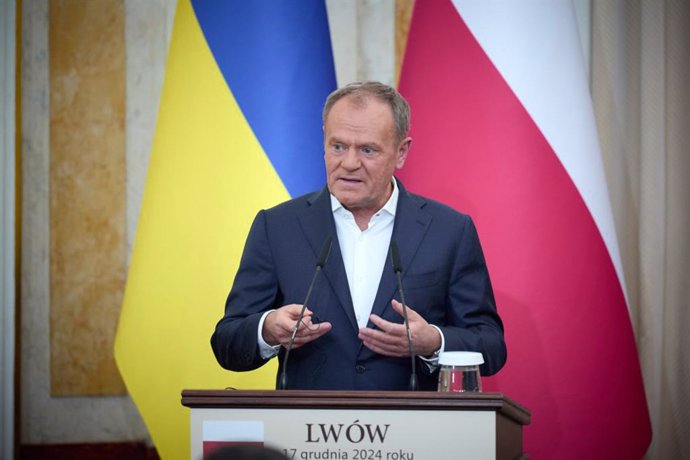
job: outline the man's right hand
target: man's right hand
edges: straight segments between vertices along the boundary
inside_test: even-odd
[[[262,334],[263,338],[267,344],[274,346],[279,344],[286,348],[289,342],[302,306],[297,304],[286,305],[268,314],[263,323]],[[313,313],[307,308],[297,332],[293,345],[293,349],[317,339],[331,330],[332,324],[327,322],[315,324],[311,321]]]

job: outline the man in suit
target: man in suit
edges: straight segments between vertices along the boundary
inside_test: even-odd
[[[396,279],[391,263],[390,242],[397,241],[403,268],[402,277],[420,389],[435,390],[438,382],[437,363],[440,351],[481,351],[485,362],[480,371],[487,376],[501,369],[507,357],[502,324],[497,312],[489,276],[475,227],[470,218],[444,205],[409,192],[394,176],[395,168],[402,168],[410,148],[408,104],[395,89],[377,82],[354,83],[331,93],[324,107],[324,140],[327,187],[258,213],[250,231],[237,275],[226,303],[225,314],[217,326],[210,343],[221,366],[234,371],[254,370],[278,355],[280,376],[284,362],[284,353],[298,318],[321,246],[328,236],[333,238],[332,248],[297,334],[286,371],[288,388],[308,389],[406,390],[411,372],[411,361]]]

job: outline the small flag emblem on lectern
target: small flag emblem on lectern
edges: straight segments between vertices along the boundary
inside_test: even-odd
[[[203,428],[202,436],[203,444],[203,458],[205,459],[211,454],[222,447],[238,445],[251,445],[264,446],[264,421],[223,421],[203,421]]]

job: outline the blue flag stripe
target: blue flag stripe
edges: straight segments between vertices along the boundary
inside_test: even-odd
[[[325,181],[321,111],[326,97],[336,87],[336,83],[326,9],[323,0],[302,0],[298,3],[278,1],[251,1],[193,0],[192,5],[206,40],[230,89],[268,158],[291,196],[297,196],[322,187]]]

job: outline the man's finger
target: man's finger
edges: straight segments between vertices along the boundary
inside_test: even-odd
[[[332,327],[331,323],[325,322],[319,324],[317,329],[309,329],[304,331],[301,336],[296,336],[295,340],[293,344],[293,349],[298,348],[319,338],[330,331]]]
[[[378,354],[394,357],[400,357],[407,356],[407,348],[393,345],[394,344],[386,344],[379,341],[364,339],[363,344],[369,349]]]
[[[408,305],[406,305],[406,308],[408,319],[411,322],[415,320],[421,316],[412,308]],[[396,300],[392,300],[392,307],[399,315],[404,317],[402,303]]]
[[[288,312],[291,319],[295,321],[299,318],[299,315],[301,311],[302,306],[300,305],[293,305],[291,309]],[[302,317],[303,320],[311,317],[313,313],[308,309],[306,309],[303,316]]]
[[[370,315],[370,319],[374,325],[378,327],[380,331],[387,334],[399,336],[399,335],[404,334],[405,329],[403,325],[397,323],[393,323],[385,320],[377,315],[373,314]]]
[[[370,318],[371,322],[376,326],[382,331],[385,332],[389,329],[389,325],[390,323],[388,321],[384,320],[377,315],[371,313]]]
[[[372,343],[379,343],[383,345],[398,346],[403,343],[406,343],[406,336],[401,334],[394,334],[367,328],[361,328],[359,336],[360,340]]]

